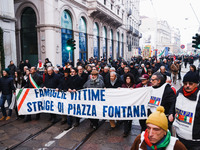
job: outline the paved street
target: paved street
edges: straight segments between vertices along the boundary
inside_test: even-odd
[[[42,150],[68,150],[72,149],[89,150],[113,150],[111,149],[120,150],[129,150],[135,138],[140,132],[140,127],[138,121],[133,121],[132,130],[130,135],[125,138],[122,136],[123,132],[123,124],[119,125],[115,130],[109,131],[110,126],[108,121],[104,122],[105,121],[100,121],[100,127],[96,130],[91,129],[89,120],[85,119],[81,119],[81,123],[79,127],[73,127],[65,132],[64,130],[66,126],[64,125],[60,125],[60,122],[53,124],[49,123],[48,118],[51,116],[48,114],[42,114],[40,121],[35,121],[34,116],[32,121],[28,123],[24,123],[23,120],[15,120],[16,116],[14,110],[12,118],[8,121],[0,121],[0,149],[2,150],[6,149],[27,150],[33,149]],[[182,66],[182,70],[181,74],[183,76],[189,69],[189,67],[185,69]],[[174,85],[176,89],[180,88],[181,84],[180,80],[176,85]],[[195,63],[196,67],[198,64],[198,60]]]

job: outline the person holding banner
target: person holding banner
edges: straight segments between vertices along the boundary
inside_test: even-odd
[[[177,98],[175,106],[175,110],[176,112],[175,116],[175,120],[173,124],[176,130],[176,132],[177,136],[182,143],[189,149],[187,150],[199,150],[200,148],[200,96],[199,87],[198,82],[199,84],[199,78],[197,74],[194,72],[190,71],[185,74],[185,75],[183,79],[183,86],[178,90],[177,94]]]
[[[13,79],[9,74],[10,69],[8,68],[7,68],[3,70],[3,75],[0,79],[0,90],[2,93],[0,100],[0,105],[2,112],[3,116],[0,119],[0,121],[5,120],[9,120],[11,118],[12,112],[11,105],[13,105],[12,98],[12,92],[16,90],[15,89],[13,82]],[[7,100],[9,109],[9,110],[7,115],[5,107],[4,105],[6,100]]]
[[[143,74],[139,79],[141,80],[141,83],[138,84],[137,83],[136,88],[145,87],[151,86],[150,79],[149,81],[149,76],[147,74]],[[145,124],[146,120],[147,119],[140,119],[139,122],[141,127],[141,131],[145,131],[146,129],[146,122]]]
[[[128,73],[124,75],[124,84],[122,84],[122,88],[132,88],[130,89],[136,88],[136,86],[135,82],[134,77],[131,73]],[[132,124],[132,120],[125,120],[124,122],[123,120],[124,126],[124,130],[123,137],[127,137],[129,134],[131,130]]]
[[[66,68],[64,71],[64,77],[61,78],[60,83],[59,89],[60,89],[66,92],[67,90],[68,92],[69,86],[70,79],[69,81],[70,77],[70,68]],[[70,116],[62,115],[61,125],[65,124],[67,122],[68,123],[68,127],[65,129],[68,129],[72,127],[72,117]]]
[[[174,150],[187,150],[185,146],[176,138],[171,136],[171,134],[169,130],[168,129],[168,121],[166,116],[164,113],[165,110],[164,107],[160,106],[158,106],[155,112],[150,115],[146,121],[147,129],[137,136],[131,148],[131,150]]]
[[[91,75],[92,77],[84,84],[83,88],[104,88],[104,82],[99,78],[98,77],[98,72],[97,70],[93,70],[91,73]],[[96,129],[98,126],[99,119],[90,119],[91,123],[90,126],[94,129]]]
[[[28,79],[26,85],[25,84],[24,88],[40,88],[43,84],[43,80],[41,76],[36,72],[36,70],[37,72],[36,67],[31,67],[29,77],[28,75]],[[31,115],[27,115],[25,118],[24,122],[28,122],[32,120],[31,117]],[[39,120],[40,118],[40,114],[36,114],[36,120]]]
[[[121,82],[120,77],[121,76],[117,77],[117,73],[115,72],[110,72],[110,79],[109,80],[105,85],[106,88],[120,88],[122,85],[122,80]],[[115,120],[110,120],[110,124],[111,126],[110,130],[112,130],[116,127]]]
[[[76,92],[76,91],[81,89],[83,88],[82,85],[82,79],[83,78],[79,77],[78,73],[78,69],[73,67],[72,69],[71,67],[71,71],[70,75],[71,75],[69,79],[69,85],[68,92]],[[74,126],[76,127],[79,126],[80,122],[79,124],[80,118],[76,117],[75,118],[75,122]],[[72,120],[71,118],[69,122],[68,120],[68,123],[72,124]]]
[[[48,67],[47,70],[47,74],[45,76],[44,85],[44,89],[49,88],[55,89],[57,92],[60,85],[60,76],[58,74],[54,73],[53,68],[54,67]],[[51,114],[51,118],[50,116],[49,121],[53,122],[51,123],[56,123],[57,121],[57,119],[56,114]]]
[[[148,103],[148,108],[150,112],[149,114],[152,112],[156,111],[156,108],[161,105],[162,106],[165,108],[166,116],[168,116],[169,123],[168,125],[170,132],[171,130],[172,123],[174,119],[175,109],[176,96],[173,90],[172,89],[170,84],[166,83],[166,79],[165,78],[160,72],[157,72],[152,75],[151,80],[153,91],[152,89],[151,97]]]

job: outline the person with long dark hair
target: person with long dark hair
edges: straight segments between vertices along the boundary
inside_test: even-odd
[[[135,80],[133,75],[130,73],[128,73],[124,75],[124,84],[122,84],[122,88],[136,88]],[[123,137],[127,137],[129,134],[131,130],[132,124],[132,120],[127,120],[123,121],[124,123],[124,130]]]
[[[23,82],[23,77],[20,70],[19,70],[15,71],[15,72],[13,80],[14,85],[16,89],[21,89],[24,81]],[[15,110],[17,117],[17,119],[22,119],[25,117],[23,116],[19,116],[18,113],[17,106],[15,106]],[[16,100],[16,98],[15,98],[11,100],[14,100],[14,104]],[[14,94],[13,96],[15,96]]]

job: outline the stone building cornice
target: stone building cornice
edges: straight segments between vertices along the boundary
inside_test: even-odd
[[[17,19],[9,16],[1,15],[0,14],[0,19],[4,21],[5,22],[16,22],[17,20]]]

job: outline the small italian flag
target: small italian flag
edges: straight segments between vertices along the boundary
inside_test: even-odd
[[[185,116],[184,119],[185,122],[192,123],[192,118],[190,117]]]

